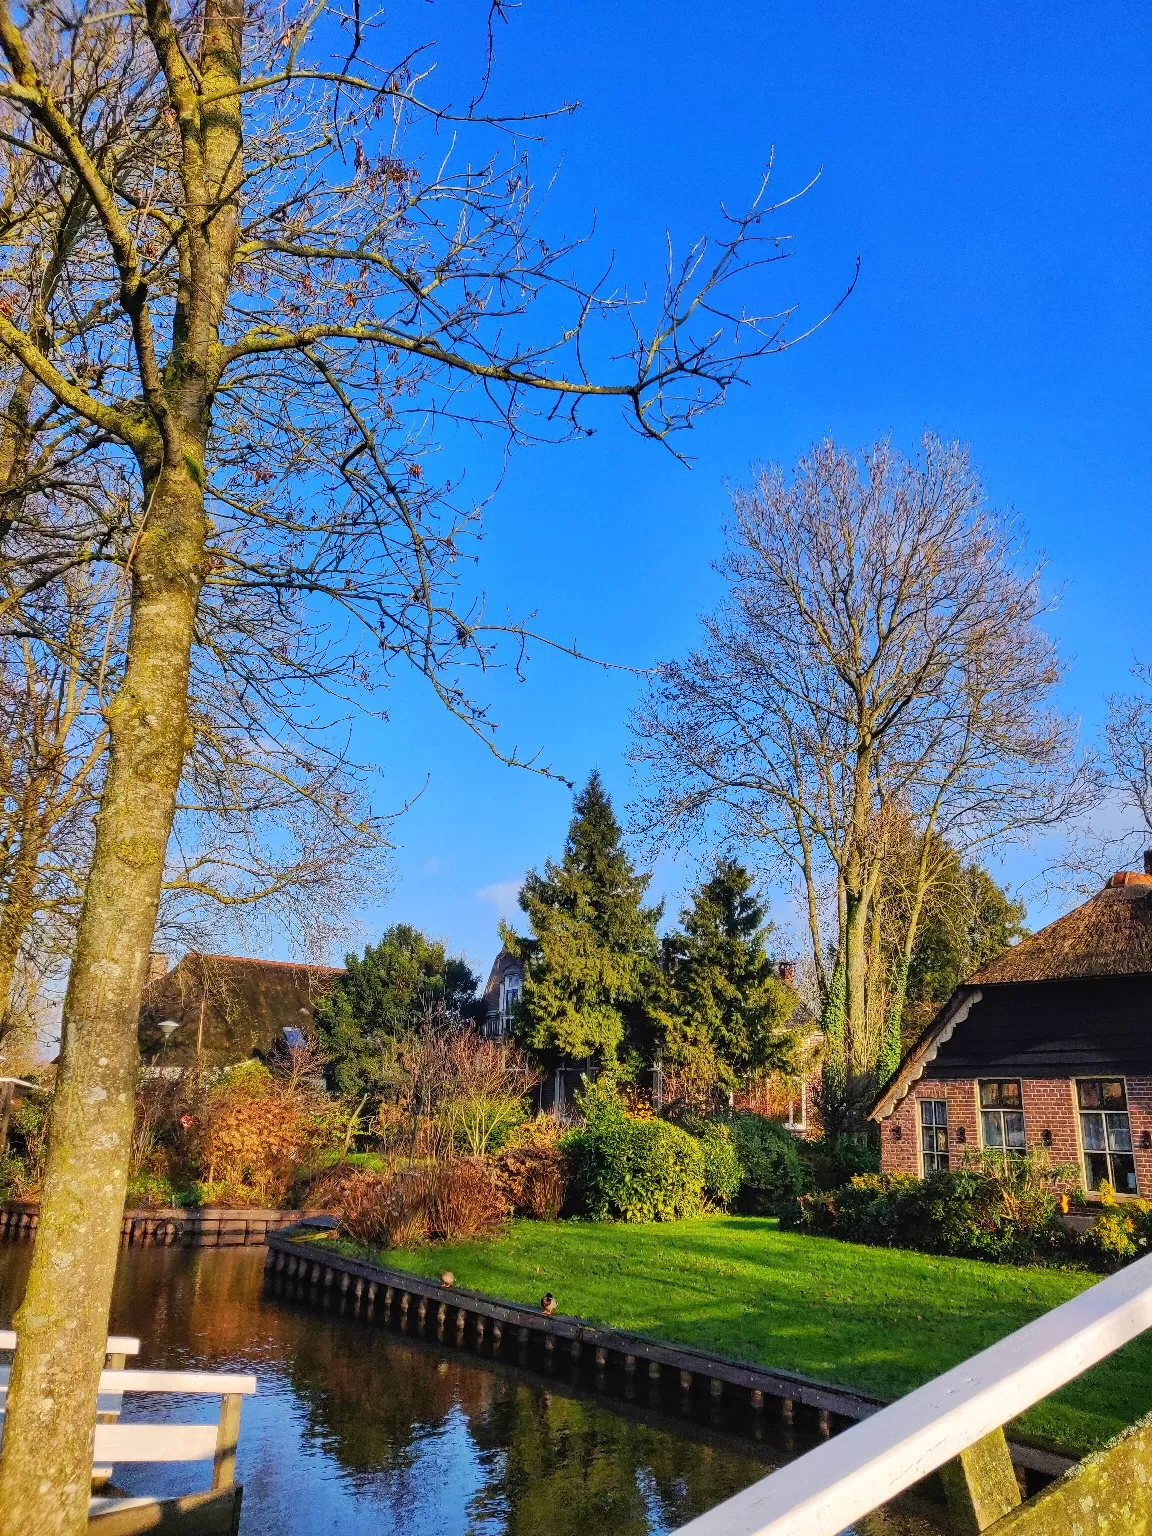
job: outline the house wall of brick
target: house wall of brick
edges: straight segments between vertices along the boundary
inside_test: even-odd
[[[928,1078],[917,1081],[881,1126],[881,1168],[886,1172],[901,1172],[922,1176],[919,1100],[944,1098],[948,1105],[949,1151],[954,1167],[966,1151],[980,1148],[980,1129],[977,1080],[936,1080]],[[1046,1150],[1054,1162],[1074,1164],[1083,1172],[1076,1090],[1073,1078],[1021,1078],[1026,1140],[1029,1149]],[[1126,1076],[1125,1080],[1139,1194],[1152,1200],[1152,1076]]]

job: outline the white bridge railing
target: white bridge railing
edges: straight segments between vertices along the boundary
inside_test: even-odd
[[[931,1473],[1152,1326],[1152,1255],[1148,1255],[968,1360],[754,1484],[681,1528],[679,1536],[834,1536]]]

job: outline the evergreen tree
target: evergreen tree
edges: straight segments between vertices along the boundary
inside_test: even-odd
[[[524,966],[524,986],[517,1035],[525,1047],[572,1060],[595,1058],[602,1067],[614,1067],[625,1053],[646,1052],[651,1036],[650,1001],[657,978],[658,942],[656,930],[663,908],[642,905],[651,875],[637,873],[622,844],[621,830],[597,771],[576,799],[562,862],[546,861],[544,873],[529,872],[520,895],[520,905],[530,921],[532,936],[524,939],[502,924],[503,944]]]
[[[905,1025],[917,1033],[964,979],[1027,933],[1025,904],[1012,898],[985,868],[975,863],[963,865],[957,856],[953,877],[945,882],[922,921],[909,968],[906,991]]]
[[[786,1026],[798,1000],[793,990],[777,978],[765,945],[773,930],[747,870],[735,860],[720,859],[711,876],[693,892],[692,905],[681,913],[682,929],[664,941],[666,989],[663,1019],[667,1061],[690,1083],[693,1097],[705,1098],[718,1091],[729,1093],[745,1080],[796,1068],[796,1038]]]
[[[476,1015],[478,979],[461,958],[448,956],[443,943],[431,940],[409,924],[389,926],[376,946],[366,946],[362,959],[348,954],[345,971],[327,996],[316,1003],[316,1028],[340,1092],[359,1093],[371,1088],[377,1073],[376,1067],[385,1044],[411,1029],[421,1016],[437,1008],[468,1017]]]

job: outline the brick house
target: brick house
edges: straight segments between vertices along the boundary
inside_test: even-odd
[[[908,1052],[870,1114],[881,1128],[881,1168],[918,1175],[959,1165],[966,1153],[981,1148],[1044,1149],[1053,1161],[1078,1167],[1087,1198],[1092,1199],[1106,1179],[1119,1194],[1152,1198],[1152,868],[1152,851],[1147,853],[1144,873],[1119,872],[1089,901],[995,958],[960,985]]]

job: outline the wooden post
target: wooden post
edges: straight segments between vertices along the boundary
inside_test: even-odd
[[[456,1341],[458,1345],[462,1344],[466,1323],[467,1313],[462,1309],[458,1309],[456,1317]]]
[[[485,1324],[486,1320],[482,1314],[477,1314],[475,1326],[475,1340],[478,1348],[482,1345],[485,1332]]]
[[[953,1526],[958,1536],[978,1536],[1021,1503],[1020,1493],[1003,1430],[997,1429],[966,1449],[954,1460],[940,1469]]]
[[[754,1411],[763,1410],[763,1392],[759,1389],[752,1389],[750,1395],[750,1406]]]
[[[231,1487],[235,1481],[235,1466],[240,1424],[242,1397],[238,1394],[227,1394],[222,1399],[213,1471],[212,1489],[216,1490]]]
[[[651,1381],[656,1382],[660,1380],[661,1372],[661,1366],[659,1362],[651,1360],[648,1367],[648,1374]]]
[[[625,1354],[624,1359],[624,1367],[626,1374],[631,1375],[635,1374],[636,1364],[636,1360],[634,1356],[629,1354]]]
[[[679,1375],[679,1384],[682,1392],[687,1393],[691,1392],[693,1385],[693,1373],[686,1370],[680,1370]]]
[[[830,1437],[831,1431],[831,1416],[828,1410],[820,1409],[818,1416],[818,1426],[821,1437],[826,1439]]]
[[[492,1348],[494,1353],[499,1350],[502,1342],[502,1323],[498,1320],[494,1320],[492,1331]]]
[[[724,1384],[722,1379],[717,1377],[710,1378],[710,1394],[713,1399],[719,1399],[723,1396]]]
[[[786,1398],[781,1400],[782,1412],[782,1416],[785,1423],[792,1425],[794,1418],[794,1405],[792,1400]]]
[[[595,1351],[595,1364],[598,1369],[604,1369],[607,1364],[607,1350],[603,1347],[597,1347]]]

